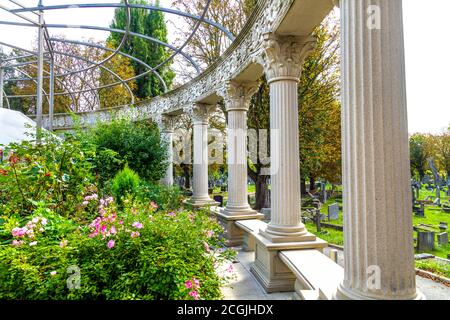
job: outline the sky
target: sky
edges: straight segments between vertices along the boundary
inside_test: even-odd
[[[450,9],[450,0],[403,0],[404,31],[405,37],[405,55],[407,87],[408,113],[408,124],[410,133],[420,132],[425,133],[439,133],[450,125],[450,100],[449,96],[450,86],[450,36],[450,20],[448,16]],[[113,9],[106,9],[76,9],[47,11],[45,17],[47,23],[66,24],[74,26],[84,24],[104,27],[109,25],[113,16]],[[29,49],[31,48],[36,35],[35,29],[26,27],[16,28],[0,25],[0,41],[6,42]],[[74,29],[58,29],[51,31],[52,35],[64,35],[69,39],[76,40],[92,38],[98,40],[103,40],[109,35],[105,32]],[[44,0],[44,5],[88,3],[105,3],[120,2],[117,0]],[[0,20],[13,21],[21,20],[0,9]],[[176,37],[174,29],[169,22],[169,42],[173,43]],[[28,6],[36,6],[39,0],[20,0],[20,2]],[[170,8],[172,0],[160,0],[160,6]],[[176,23],[179,18],[172,15],[166,15],[166,19]],[[0,5],[11,7],[6,0],[0,0]],[[37,20],[35,16],[28,13],[27,17]]]

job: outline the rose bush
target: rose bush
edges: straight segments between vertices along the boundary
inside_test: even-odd
[[[234,252],[225,248],[223,241],[218,236],[223,230],[206,212],[172,211],[161,210],[156,203],[125,200],[123,209],[119,211],[114,199],[110,197],[103,199],[93,195],[86,195],[82,205],[87,211],[94,205],[99,215],[88,223],[79,225],[56,214],[48,208],[41,207],[32,215],[21,221],[16,217],[5,218],[0,225],[1,234],[9,234],[9,238],[0,245],[0,299],[216,299],[221,297],[220,289],[231,273],[218,274],[216,270],[228,260],[233,259]],[[77,280],[69,270],[78,270]],[[74,280],[78,284],[75,288],[67,284]]]

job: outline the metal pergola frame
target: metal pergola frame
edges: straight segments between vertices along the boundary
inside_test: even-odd
[[[43,0],[39,0],[38,6],[27,7],[17,0],[6,0],[18,8],[9,8],[4,5],[0,5],[1,9],[27,22],[0,21],[0,25],[7,25],[19,27],[32,27],[38,29],[37,51],[29,50],[0,41],[0,46],[5,46],[16,50],[21,54],[0,60],[0,108],[4,108],[4,99],[10,109],[10,99],[17,98],[36,98],[36,113],[37,135],[39,141],[42,128],[42,104],[45,97],[49,105],[49,130],[53,128],[54,98],[60,95],[70,95],[73,102],[76,101],[74,94],[78,93],[95,92],[99,104],[99,90],[121,85],[125,87],[130,96],[132,106],[136,100],[128,83],[152,73],[157,77],[166,92],[168,91],[168,87],[157,70],[173,60],[177,55],[181,55],[195,70],[199,74],[200,68],[190,55],[183,51],[195,34],[202,23],[212,26],[222,32],[232,41],[234,40],[233,34],[221,25],[205,18],[212,0],[207,1],[200,16],[173,9],[150,5],[130,4],[129,0],[125,0],[121,3],[72,4],[44,6]],[[163,41],[138,33],[130,31],[131,17],[131,9],[140,10],[154,10],[195,20],[195,24],[190,34],[179,48]],[[104,8],[124,8],[126,12],[126,22],[124,30],[114,28],[85,25],[79,25],[75,26],[59,24],[47,24],[44,19],[44,12],[51,10],[61,10],[75,8],[85,9]],[[113,49],[96,43],[51,37],[48,29],[63,29],[73,28],[104,31],[121,34],[122,38],[118,46]],[[129,37],[137,37],[172,50],[170,56],[156,66],[151,66],[139,59],[121,51]],[[136,62],[144,67],[146,71],[126,79],[122,78],[112,70],[105,65],[109,61],[116,55],[120,55]],[[59,42],[100,49],[109,55],[99,61],[92,61],[82,56],[55,50],[53,46],[54,42]],[[36,94],[24,95],[7,95],[4,89],[5,82],[17,82],[20,81],[32,81],[36,83]],[[93,85],[81,77],[81,73],[95,68],[102,69],[118,81],[102,85]],[[85,62],[87,66],[77,70],[72,70],[55,63],[55,55],[62,55]],[[66,77],[73,75],[90,88],[76,91],[70,91],[59,78]],[[24,77],[12,78],[5,78],[5,69],[10,69],[21,73]],[[37,76],[33,77],[19,68],[30,65],[37,69]],[[56,80],[67,91],[63,92],[55,92],[54,85]],[[49,93],[43,90],[43,79],[49,79]],[[38,17],[38,22],[24,15],[24,13],[31,13]],[[44,63],[49,63],[49,71],[44,70]],[[23,59],[33,58],[37,58],[30,61],[23,62]]]

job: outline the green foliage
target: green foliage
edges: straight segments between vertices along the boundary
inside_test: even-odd
[[[69,216],[77,211],[82,200],[83,195],[90,190],[95,188],[93,184],[95,180],[91,172],[92,166],[78,141],[70,139],[62,140],[50,134],[45,134],[40,144],[33,141],[26,141],[10,144],[3,152],[4,159],[0,164],[0,215],[11,215],[18,214],[23,216],[30,215],[37,207],[37,203],[41,201],[47,203],[50,209],[63,216]]]
[[[167,26],[166,26],[163,13],[159,11],[150,10],[133,10],[130,25],[130,31],[142,34],[167,43]],[[168,58],[170,54],[165,47],[154,42],[137,37],[129,37],[123,46],[122,51],[141,60],[147,64],[154,67],[158,65]],[[144,99],[157,96],[165,92],[163,85],[156,75],[151,74],[136,80],[137,86],[134,94],[140,99]],[[111,27],[124,30],[126,25],[126,12],[124,8],[119,8],[115,10],[115,15]],[[170,64],[169,62],[157,70],[169,88],[175,75],[169,68]],[[118,33],[112,32],[107,43],[112,43],[115,47],[120,43],[123,35]],[[137,76],[147,71],[146,67],[132,60],[132,65]],[[148,4],[147,0],[129,0],[129,4]],[[160,1],[156,1],[154,5],[158,6]]]
[[[427,163],[427,159],[429,155],[428,151],[425,146],[426,142],[426,136],[419,134],[415,134],[410,137],[409,143],[410,149],[410,155],[411,169],[417,171],[420,180],[422,180],[425,174],[425,170]]]
[[[161,210],[175,210],[180,207],[180,203],[182,203],[184,197],[179,187],[177,186],[167,186],[155,183],[149,183],[140,181],[142,182],[139,187],[138,196],[141,201],[145,201],[145,199],[151,199],[160,205]]]
[[[112,182],[111,192],[115,196],[119,203],[122,203],[122,199],[128,196],[134,196],[137,192],[139,184],[140,178],[139,180],[139,175],[128,167],[128,164],[126,164],[123,170],[117,173]]]
[[[100,122],[86,132],[78,134],[79,139],[96,150],[95,153],[97,156],[94,160],[95,167],[97,172],[102,175],[102,180],[105,181],[115,176],[118,171],[122,168],[123,163],[127,163],[140,177],[149,181],[157,181],[163,177],[168,164],[167,161],[167,146],[161,141],[159,129],[155,123],[150,121],[134,122],[130,119],[120,118],[107,123]]]
[[[450,264],[443,262],[437,262],[436,260],[424,259],[426,260],[421,260],[415,261],[415,266],[420,269],[428,271],[445,277],[450,278]]]
[[[155,203],[145,204],[125,200],[124,210],[119,212],[112,198],[100,199],[93,197],[88,201],[97,206],[101,215],[89,224],[74,226],[66,219],[47,212],[48,220],[43,222],[43,217],[36,218],[32,224],[27,218],[19,222],[16,218],[5,218],[0,225],[0,233],[9,235],[9,239],[0,244],[0,299],[63,299],[192,299],[192,292],[197,293],[201,299],[216,299],[221,298],[220,288],[230,276],[228,272],[221,273],[215,272],[219,267],[234,256],[234,252],[224,249],[224,243],[217,235],[224,230],[204,212],[199,211],[194,214],[186,211],[169,212],[165,211],[155,211]],[[34,236],[17,234],[24,227],[36,230]],[[52,225],[68,225],[72,228],[58,229],[51,233]],[[188,288],[188,281],[199,280],[195,288]]]

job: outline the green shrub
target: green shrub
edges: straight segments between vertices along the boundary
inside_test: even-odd
[[[141,178],[156,182],[164,176],[167,165],[167,146],[161,141],[159,129],[155,123],[149,121],[135,122],[124,118],[120,118],[107,123],[103,122],[98,123],[87,131],[78,134],[78,138],[88,145],[94,146],[98,154],[103,150],[112,150],[117,153],[115,158],[119,159],[123,163],[129,163],[130,168],[137,172]],[[111,161],[108,157],[104,163],[102,158],[97,158],[98,162],[97,166],[99,169],[103,167],[108,167],[108,171],[113,177],[120,169],[113,160],[112,166]]]
[[[178,186],[169,186],[141,181],[138,191],[138,196],[140,200],[144,202],[147,199],[151,199],[157,203],[162,210],[175,210],[179,208],[184,198],[182,192]]]
[[[0,215],[8,215],[19,214],[23,216],[31,214],[36,208],[36,203],[41,202],[47,203],[49,208],[59,214],[66,217],[74,214],[80,207],[84,194],[95,189],[95,178],[92,174],[92,164],[87,159],[89,155],[81,147],[78,141],[70,139],[62,140],[49,134],[45,134],[40,145],[33,141],[25,141],[8,145],[3,152],[4,158],[0,164]]]
[[[18,235],[18,228],[31,227],[26,219],[20,223],[16,220],[8,218],[0,225],[0,229],[10,234],[10,239],[0,244],[0,299],[181,299],[193,299],[197,296],[201,299],[221,299],[220,287],[230,278],[230,273],[224,271],[218,274],[217,269],[234,256],[234,252],[224,248],[223,240],[219,239],[218,234],[224,230],[204,212],[199,211],[194,214],[186,211],[171,212],[155,211],[155,204],[144,204],[126,199],[123,211],[118,211],[113,198],[99,199],[91,197],[89,201],[97,205],[100,215],[90,223],[73,228],[70,221],[58,221],[57,224],[72,226],[64,230],[60,229],[55,233],[50,232],[53,219],[57,219],[51,212],[47,212],[48,217],[43,231],[35,232],[35,238]],[[43,221],[39,217],[33,228],[40,229]]]
[[[125,165],[124,169],[117,173],[112,182],[111,190],[114,196],[115,196],[119,203],[122,203],[122,199],[128,196],[128,195],[134,197],[137,192],[139,184],[140,179],[138,174],[129,168],[128,165]]]

